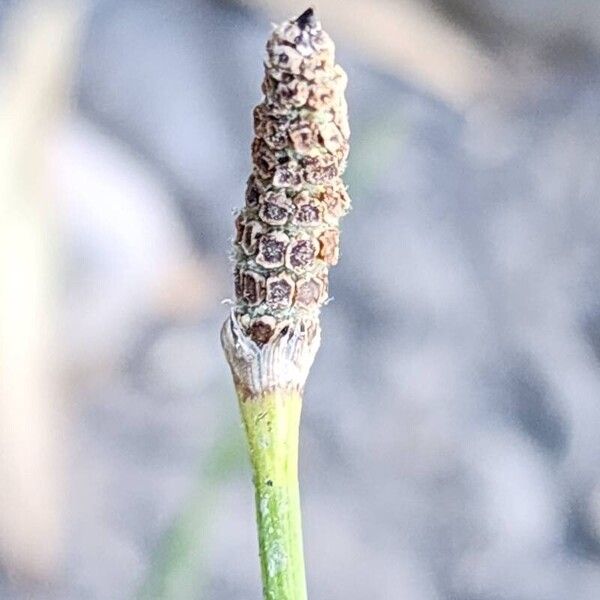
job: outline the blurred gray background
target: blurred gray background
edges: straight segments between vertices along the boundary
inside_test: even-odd
[[[332,301],[323,311],[324,340],[307,385],[301,437],[301,474],[309,595],[320,600],[591,600],[600,598],[600,4],[595,0],[323,0],[315,5],[347,71],[352,143],[346,179],[355,207],[343,223],[342,259],[331,275]],[[0,3],[0,551],[0,597],[8,600],[257,599],[260,588],[250,477],[231,379],[217,337],[231,291],[228,257],[234,209],[240,206],[250,166],[251,108],[260,101],[261,59],[271,23],[303,11],[300,1],[100,0],[89,2],[23,0]]]

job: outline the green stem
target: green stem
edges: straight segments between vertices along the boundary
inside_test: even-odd
[[[299,425],[302,401],[301,393],[291,390],[276,390],[257,396],[248,397],[240,392],[240,408],[247,436],[256,495],[256,507],[259,547],[262,572],[264,600],[307,600],[305,579],[298,477],[297,473]]]

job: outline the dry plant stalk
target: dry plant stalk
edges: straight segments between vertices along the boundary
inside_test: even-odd
[[[57,313],[60,256],[54,199],[48,173],[48,154],[55,132],[68,108],[68,92],[82,24],[83,6],[68,0],[28,0],[17,5],[10,11],[2,33],[6,40],[0,75],[0,557],[6,571],[33,579],[49,580],[56,576],[63,555],[64,519],[64,407],[61,395]]]
[[[433,3],[420,0],[334,0],[319,0],[319,12],[322,18],[332,23],[332,33],[341,38],[351,39],[354,49],[379,69],[401,79],[407,79],[460,110],[470,107],[472,103],[501,89],[500,84],[506,89],[507,65],[490,55],[474,37],[443,16]],[[285,14],[296,4],[295,0],[241,0],[245,4],[263,9],[275,14]],[[511,85],[519,85],[516,80]]]
[[[338,261],[339,221],[351,204],[340,177],[346,166],[349,132],[345,98],[346,74],[334,61],[334,46],[310,8],[299,17],[277,26],[268,42],[263,87],[264,99],[254,110],[255,139],[252,146],[253,170],[248,182],[245,206],[236,218],[235,259],[235,303],[221,333],[222,342],[233,376],[247,436],[253,470],[264,597],[273,600],[302,600],[306,597],[297,470],[298,438],[303,386],[320,343],[319,311],[328,298],[328,269]]]

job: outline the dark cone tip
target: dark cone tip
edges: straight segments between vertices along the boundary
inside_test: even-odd
[[[317,21],[314,9],[310,7],[299,16],[296,20],[299,27],[303,30],[309,28],[316,27]]]

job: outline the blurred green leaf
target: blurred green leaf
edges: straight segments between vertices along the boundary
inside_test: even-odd
[[[357,195],[363,194],[371,188],[392,166],[398,162],[398,156],[402,146],[402,142],[405,135],[404,119],[397,109],[361,124],[360,128],[353,132],[352,139],[352,146],[345,178],[350,190]]]
[[[167,532],[160,544],[148,576],[137,594],[137,600],[191,600],[200,598],[205,576],[205,568],[211,534],[212,518],[217,506],[222,484],[234,477],[246,464],[246,454],[241,426],[225,428],[217,438],[207,457],[202,462],[196,487],[185,508]]]

